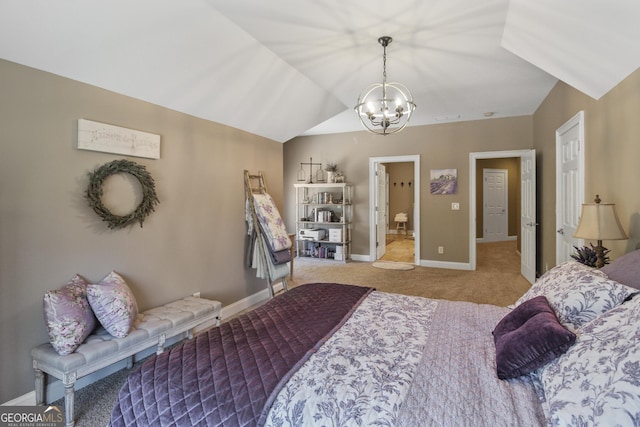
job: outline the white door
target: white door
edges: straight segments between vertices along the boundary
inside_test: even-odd
[[[386,175],[386,166],[380,163],[376,163],[376,193],[377,197],[376,202],[376,259],[380,259],[385,255],[386,249],[387,210],[387,202],[386,198],[387,190],[386,186],[387,180]]]
[[[385,219],[385,234],[389,234],[390,227],[389,214],[390,210],[389,205],[389,173],[385,173],[385,211],[386,212]]]
[[[584,200],[584,114],[582,110],[556,131],[556,265],[571,259],[570,255],[575,251],[573,246],[581,247],[584,243],[582,239],[578,239],[573,237],[579,222],[581,211],[581,206]]]
[[[533,149],[526,152],[521,155],[521,273],[529,282],[533,284],[536,278],[536,236],[537,232],[536,209],[536,151]]]
[[[508,236],[508,171],[504,169],[483,169],[483,241],[502,241],[507,240]]]

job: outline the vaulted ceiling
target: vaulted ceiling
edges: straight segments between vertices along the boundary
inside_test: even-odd
[[[408,85],[418,106],[410,125],[482,119],[490,112],[493,118],[532,114],[559,79],[597,99],[640,66],[640,2],[631,0],[411,0],[393,2],[376,0],[108,0],[0,0],[0,58],[9,60],[283,142],[302,134],[345,132],[363,129],[352,109],[363,88],[382,79],[382,49],[376,39],[387,34],[395,39],[387,49],[387,79]]]

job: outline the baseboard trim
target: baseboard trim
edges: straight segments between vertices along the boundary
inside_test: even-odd
[[[223,307],[221,310],[221,318],[223,320],[264,301],[271,297],[268,289],[265,289],[233,303]],[[278,282],[274,284],[274,292],[276,293],[284,289],[282,282]]]
[[[469,263],[448,262],[444,261],[422,260],[420,262],[420,266],[434,268],[448,269],[459,270],[471,270],[471,267]]]
[[[471,270],[471,267],[469,263],[448,262],[444,261],[424,260],[420,260],[418,265],[424,267],[459,270]],[[352,254],[351,259],[355,261],[371,262],[375,261],[374,257],[367,255],[360,255]]]
[[[35,391],[32,391],[24,395],[18,397],[2,404],[1,406],[33,406],[36,404],[36,400]]]
[[[486,240],[483,238],[477,238],[476,241],[478,243],[487,243],[505,241],[510,241],[517,240],[517,235],[515,236],[507,236],[505,239],[501,240]]]

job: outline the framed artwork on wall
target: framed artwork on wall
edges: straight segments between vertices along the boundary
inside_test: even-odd
[[[455,194],[457,190],[457,169],[432,169],[430,172],[430,193],[436,195]]]

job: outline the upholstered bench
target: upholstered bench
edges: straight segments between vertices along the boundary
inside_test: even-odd
[[[219,326],[220,319],[221,303],[203,298],[189,297],[138,314],[130,333],[124,338],[116,338],[110,335],[100,326],[71,354],[59,355],[49,342],[33,348],[31,352],[35,374],[36,405],[45,404],[45,385],[47,373],[61,380],[65,388],[65,418],[66,426],[74,426],[74,388],[76,380],[125,359],[129,368],[133,365],[135,354],[155,346],[157,354],[163,353],[165,340],[187,332],[188,338],[192,338],[194,330],[198,325],[214,321]]]

